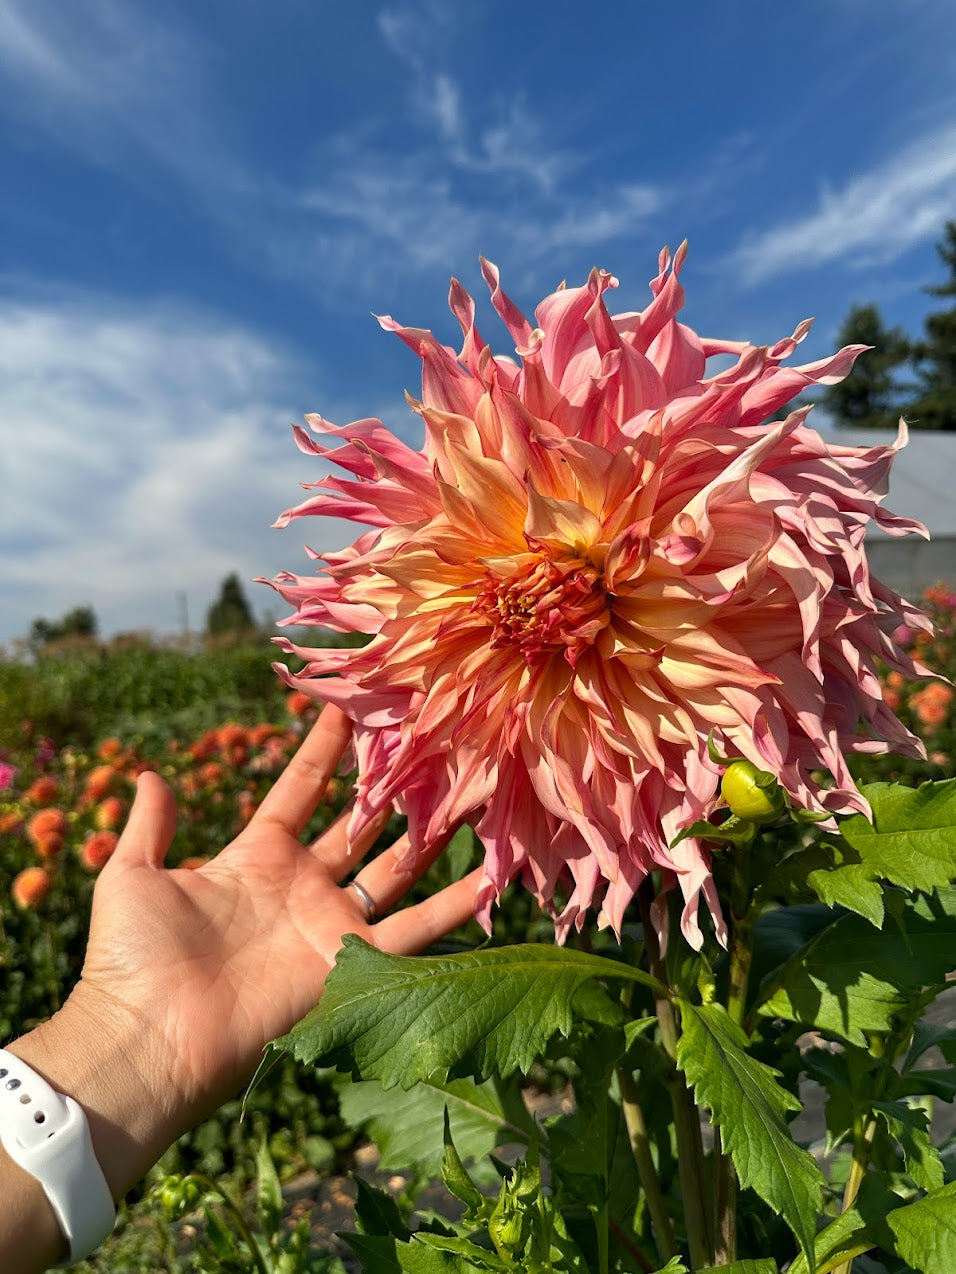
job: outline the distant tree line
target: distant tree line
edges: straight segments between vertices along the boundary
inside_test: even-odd
[[[853,371],[844,381],[828,388],[819,401],[839,426],[894,427],[901,415],[913,429],[956,431],[956,220],[949,220],[937,249],[947,276],[941,284],[924,289],[932,296],[950,299],[950,307],[933,312],[925,319],[923,338],[911,341],[900,328],[886,326],[876,304],[853,305],[840,330],[838,345],[862,344],[874,347],[858,359]]]
[[[246,638],[257,635],[259,630],[238,576],[233,572],[221,581],[218,597],[207,611],[205,632],[207,636],[221,638],[235,637]],[[74,608],[55,621],[39,617],[32,622],[27,639],[30,649],[37,651],[73,639],[95,639],[98,634],[98,620],[92,607],[85,605]]]

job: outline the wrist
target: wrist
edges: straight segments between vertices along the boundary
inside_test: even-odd
[[[162,1051],[147,1027],[135,1020],[128,1010],[80,983],[54,1017],[7,1047],[56,1089],[77,1101],[87,1116],[93,1147],[115,1201],[121,1199],[189,1123],[181,1095],[170,1084]]]

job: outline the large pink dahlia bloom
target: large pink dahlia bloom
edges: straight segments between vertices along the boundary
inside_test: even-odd
[[[559,289],[540,303],[533,325],[502,291],[495,266],[482,263],[492,302],[515,344],[517,359],[494,355],[476,330],[473,299],[453,280],[449,304],[464,333],[459,354],[427,332],[381,318],[423,362],[422,400],[408,400],[425,424],[425,447],[416,452],[372,418],[337,427],[313,415],[307,424],[342,445],[327,447],[297,427],[298,447],[347,471],[308,485],[315,494],[277,519],[280,527],[305,514],[344,517],[374,527],[344,551],[318,555],[318,576],[280,575],[272,584],[296,610],[285,622],[374,635],[363,649],[318,650],[279,643],[307,661],[299,677],[280,669],[286,683],[341,706],[352,719],[360,775],[352,834],[391,801],[409,815],[410,856],[428,854],[460,823],[472,823],[486,849],[485,878],[476,909],[484,924],[502,888],[518,875],[555,918],[560,938],[594,906],[616,931],[639,883],[653,870],[684,893],[683,933],[699,947],[698,899],[707,899],[719,938],[724,933],[706,845],[676,834],[717,805],[718,772],[708,757],[707,740],[776,774],[796,807],[832,813],[868,810],[847,769],[847,753],[896,751],[919,756],[922,747],[884,704],[873,660],[912,675],[919,669],[890,636],[901,622],[925,628],[924,616],[869,575],[862,540],[871,520],[895,536],[925,529],[880,507],[896,445],[869,449],[827,445],[805,422],[807,408],[767,421],[802,389],[843,379],[863,347],[849,347],[820,362],[785,368],[810,324],[770,347],[703,338],[680,322],[682,250],[662,253],[650,303],[641,313],[609,314],[603,297],[617,279],[595,270],[583,287]],[[708,375],[707,359],[732,354],[733,366]]]

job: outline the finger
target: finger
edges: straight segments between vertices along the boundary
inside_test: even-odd
[[[109,861],[103,869],[102,876],[116,870],[117,866],[161,866],[172,843],[176,829],[178,813],[175,797],[166,782],[155,772],[147,771],[138,777],[134,802],[125,828]]]
[[[394,811],[390,806],[375,815],[350,846],[348,836],[348,827],[352,813],[351,807],[343,810],[329,826],[313,843],[310,848],[315,857],[326,867],[331,878],[338,882],[358,865],[388,825]]]
[[[285,769],[259,807],[250,825],[265,822],[276,823],[296,838],[301,834],[338,765],[350,738],[351,722],[337,706],[328,704]]]
[[[418,904],[387,917],[374,926],[375,944],[382,950],[396,955],[416,954],[469,920],[472,916],[475,898],[484,875],[484,868],[477,868],[468,875]]]
[[[441,854],[447,842],[443,841],[432,847],[427,853],[418,855],[410,865],[398,866],[406,863],[409,845],[407,832],[397,839],[394,844],[364,866],[355,878],[375,904],[376,915],[383,916],[407,894],[412,885],[422,877]]]

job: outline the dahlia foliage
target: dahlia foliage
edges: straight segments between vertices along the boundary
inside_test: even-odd
[[[425,449],[415,451],[372,418],[337,427],[314,415],[295,433],[299,449],[346,471],[308,485],[317,493],[280,516],[277,526],[306,515],[345,517],[372,527],[344,551],[318,555],[318,576],[280,575],[272,584],[296,610],[285,622],[374,635],[363,649],[316,650],[279,642],[307,662],[299,677],[279,669],[287,684],[339,705],[352,719],[360,775],[351,835],[392,801],[409,816],[410,858],[431,855],[457,825],[471,823],[486,848],[485,878],[476,909],[485,926],[499,892],[518,875],[556,919],[559,938],[598,906],[600,923],[618,929],[637,887],[652,870],[684,893],[683,933],[699,947],[698,902],[704,895],[720,938],[724,931],[705,842],[676,836],[719,804],[719,768],[709,759],[706,740],[775,774],[795,807],[828,814],[868,810],[846,767],[849,752],[923,752],[884,703],[873,660],[911,676],[921,670],[891,637],[897,626],[926,627],[925,617],[869,574],[863,537],[871,520],[893,536],[926,530],[881,508],[896,445],[862,448],[828,445],[806,424],[807,408],[767,421],[807,386],[834,384],[850,372],[861,345],[803,366],[783,366],[809,331],[809,321],[772,347],[701,337],[681,322],[683,246],[673,260],[663,251],[647,309],[612,315],[604,304],[617,279],[594,270],[583,287],[560,289],[541,301],[532,324],[501,289],[495,266],[482,263],[492,302],[515,344],[517,359],[495,355],[477,332],[473,299],[453,280],[449,304],[464,333],[459,354],[426,331],[379,319],[421,357],[422,400],[408,400],[425,425]],[[708,358],[731,354],[733,365],[708,374]]]

